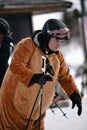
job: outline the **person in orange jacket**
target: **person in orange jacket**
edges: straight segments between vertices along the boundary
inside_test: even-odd
[[[37,30],[33,33],[31,37],[28,37],[21,40],[17,45],[14,51],[12,59],[9,67],[8,68],[3,81],[1,88],[1,96],[0,117],[0,129],[3,130],[38,130],[40,126],[40,130],[45,130],[44,125],[44,120],[46,113],[47,108],[48,108],[52,101],[54,96],[56,83],[58,82],[65,91],[72,102],[72,107],[74,108],[75,104],[78,108],[78,115],[81,115],[82,111],[82,103],[80,93],[76,85],[68,67],[65,61],[62,53],[60,49],[59,50],[60,45],[64,40],[68,40],[70,37],[70,31],[67,27],[63,22],[56,19],[48,19],[43,26],[42,30]],[[42,89],[42,98],[42,106],[41,106],[40,105],[41,97],[40,91],[36,104],[35,102],[37,95],[38,92],[41,87]],[[34,110],[33,107],[34,103],[35,103]],[[40,106],[41,107],[41,113],[40,112]]]

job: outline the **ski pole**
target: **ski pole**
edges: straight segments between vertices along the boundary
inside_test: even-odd
[[[63,116],[65,116],[68,120],[68,116],[67,118],[66,113],[64,113],[60,106],[54,101],[54,102],[61,112],[62,112]]]

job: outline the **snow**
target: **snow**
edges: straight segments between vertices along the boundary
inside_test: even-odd
[[[47,110],[47,113],[45,121],[45,129],[48,130],[87,130],[87,115],[86,117],[87,113],[87,100],[85,97],[82,101],[83,107],[83,111],[80,117],[79,115],[78,117],[77,112],[77,107],[76,107],[73,109],[71,109],[71,103],[69,100],[70,104],[69,107],[62,108],[62,109],[66,114],[68,118],[69,119],[66,119],[58,108],[56,108],[54,112],[55,112],[55,114],[54,116],[50,109]]]

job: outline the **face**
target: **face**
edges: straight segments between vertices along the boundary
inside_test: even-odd
[[[54,37],[51,37],[48,45],[49,49],[56,52],[56,50],[57,52],[60,46],[62,42],[63,44],[63,40],[59,40]]]

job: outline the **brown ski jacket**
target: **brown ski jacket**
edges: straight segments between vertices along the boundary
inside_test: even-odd
[[[38,48],[29,36],[28,38],[22,39],[17,45],[14,51],[13,55],[9,68],[8,68],[3,81],[1,88],[1,100],[0,111],[1,115],[0,122],[4,129],[5,130],[9,130],[10,126],[11,126],[17,130],[22,129],[23,129],[24,126],[26,126],[27,120],[28,119],[30,114],[40,86],[40,85],[35,83],[31,85],[31,83],[28,87],[28,85],[34,73],[42,73],[41,66],[42,68],[42,57],[44,54],[39,47]],[[53,80],[51,83],[50,81],[46,82],[46,83],[43,88],[43,93],[42,110],[42,114],[43,114],[51,103],[54,95],[55,88],[57,81],[58,81],[63,89],[64,89],[68,96],[70,96],[75,90],[78,91],[76,84],[74,82],[73,78],[70,74],[69,68],[68,67],[66,63],[60,50],[58,53],[58,54],[53,53],[48,55],[48,58],[53,68],[54,72]],[[32,115],[31,120],[36,120],[39,118],[40,104],[40,94],[39,97],[37,101]]]

